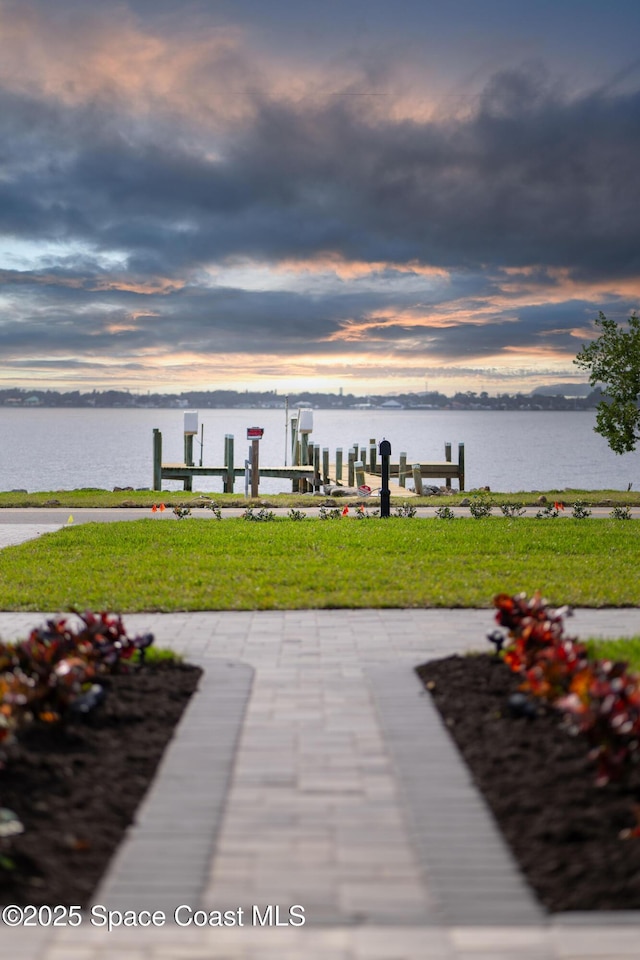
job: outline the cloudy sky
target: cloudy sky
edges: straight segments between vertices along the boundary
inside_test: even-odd
[[[357,393],[438,390],[528,391],[541,384],[585,379],[571,361],[592,332],[598,310],[621,321],[640,305],[640,4],[635,0],[185,0],[0,0],[0,387],[129,388],[135,391],[231,388],[298,390],[306,386]]]

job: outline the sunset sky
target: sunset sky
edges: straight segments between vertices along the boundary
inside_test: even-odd
[[[390,393],[431,389],[506,392],[586,378],[571,362],[593,331],[598,310],[621,321],[640,306],[640,4],[635,0],[313,0],[17,0],[0,0],[0,387],[157,390],[236,388]]]

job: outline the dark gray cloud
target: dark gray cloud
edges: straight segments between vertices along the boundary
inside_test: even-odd
[[[437,264],[451,269],[542,264],[572,269],[577,275],[630,276],[638,270],[637,224],[640,211],[640,181],[635,173],[640,140],[640,93],[616,95],[594,93],[568,100],[540,78],[523,72],[497,76],[485,91],[476,114],[464,120],[444,122],[386,121],[346,99],[315,107],[256,100],[254,117],[242,130],[229,133],[214,160],[192,143],[156,141],[153,128],[130,136],[118,128],[118,117],[102,105],[71,109],[6,94],[0,105],[4,176],[0,194],[0,228],[24,237],[72,237],[104,250],[123,250],[135,268],[171,271],[239,255],[268,260],[312,257],[328,249],[349,258]]]
[[[350,84],[329,97],[288,97],[250,84],[243,92],[243,116],[224,124],[218,112],[208,125],[200,103],[193,113],[155,95],[145,109],[121,96],[61,97],[35,85],[0,87],[0,233],[5,245],[58,241],[70,247],[39,268],[7,269],[0,276],[0,349],[8,359],[30,350],[49,356],[98,356],[102,350],[125,360],[148,348],[194,350],[213,356],[228,352],[304,354],[378,352],[446,360],[490,357],[509,347],[572,354],[580,347],[572,330],[603,309],[624,313],[636,306],[616,285],[640,275],[637,226],[640,215],[640,180],[636,173],[640,144],[640,93],[628,86],[636,68],[630,61],[608,85],[574,94],[539,67],[497,72],[463,116],[396,119],[392,101],[362,98]],[[328,254],[352,261],[388,264],[379,276],[278,290],[249,290],[203,282],[204,267],[246,262],[312,261]],[[393,274],[409,262],[450,271],[450,282],[416,293],[417,276]],[[527,284],[546,304],[528,307],[507,289],[508,270],[528,267]],[[246,51],[229,53],[234,78]],[[133,6],[140,25],[150,9],[140,0]],[[205,4],[193,4],[193,25],[207,13]],[[157,29],[171,11],[155,4]],[[608,291],[605,298],[587,293],[595,283]],[[233,8],[222,3],[219,14],[231,23]],[[575,283],[564,299],[557,293],[569,278]],[[361,326],[377,315],[383,319],[368,331]],[[408,314],[424,316],[421,326],[408,321]],[[467,322],[475,307],[482,323]]]

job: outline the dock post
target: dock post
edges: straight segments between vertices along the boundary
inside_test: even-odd
[[[308,450],[309,446],[308,433],[302,433],[301,436],[299,452],[299,459],[298,461],[299,465],[309,465],[309,452]]]
[[[292,417],[290,422],[291,424],[291,446],[292,466],[300,465],[300,449],[297,431],[298,417]]]
[[[445,442],[445,461],[452,462],[452,448],[450,442]],[[446,487],[451,489],[451,478],[447,477],[446,480]]]
[[[162,482],[161,470],[162,456],[162,435],[159,428],[153,428],[153,490],[161,491]]]
[[[224,461],[224,465],[226,469],[226,473],[223,480],[223,491],[226,493],[234,493],[234,481],[235,477],[234,470],[234,436],[229,434],[225,434]]]
[[[398,474],[399,478],[399,486],[406,489],[407,463],[407,456],[406,452],[401,452],[399,456],[399,470]]]
[[[355,480],[354,465],[356,458],[356,453],[353,447],[348,454],[348,485],[353,488]]]
[[[193,434],[185,433],[184,436],[184,461],[186,466],[194,466],[193,457]]]
[[[465,464],[464,443],[459,443],[458,448],[459,483],[459,490],[464,492],[465,478]]]
[[[321,452],[319,444],[313,444],[313,459],[312,461],[314,470],[313,483],[314,493],[320,488],[320,456]]]
[[[342,481],[343,469],[343,451],[341,447],[336,450],[336,478],[335,476],[336,482]]]
[[[417,464],[413,464],[412,469],[413,474],[414,488],[417,495],[422,496],[423,492],[421,472],[421,466],[418,462]]]
[[[329,483],[329,448],[323,448],[322,453],[322,479],[325,484]]]
[[[259,440],[253,438],[251,448],[251,498],[258,498],[259,482]]]
[[[375,475],[377,466],[377,446],[375,438],[371,438],[369,442],[369,455],[370,473]]]
[[[365,466],[363,460],[355,461],[354,465],[356,484],[357,488],[363,486],[365,482]]]

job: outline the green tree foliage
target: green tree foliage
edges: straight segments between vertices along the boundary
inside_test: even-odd
[[[590,373],[589,381],[592,386],[602,385],[604,399],[598,404],[595,430],[606,438],[612,450],[619,454],[633,451],[640,436],[640,412],[637,399],[640,395],[640,319],[635,313],[630,316],[627,330],[601,313],[595,323],[601,334],[579,352],[574,363]]]

